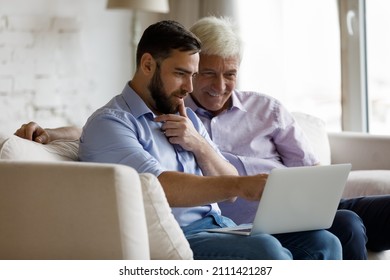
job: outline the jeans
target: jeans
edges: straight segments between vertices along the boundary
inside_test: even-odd
[[[349,199],[342,199],[339,205],[339,209],[347,209],[352,211],[359,215],[365,225],[367,237],[368,237],[367,248],[373,251],[381,251],[390,249],[390,195],[377,195],[375,196],[368,196]]]
[[[257,234],[248,236],[220,233],[211,233],[204,230],[208,228],[214,228],[230,226],[235,226],[234,222],[227,217],[217,216],[208,216],[185,227],[181,227],[184,233],[194,254],[194,259],[233,260],[231,259],[242,260],[250,259],[257,260],[289,260],[293,259],[310,260],[324,259],[325,260],[342,259],[342,248],[339,239],[334,235],[328,231],[324,230],[308,231],[304,232],[272,235],[266,234]]]
[[[339,238],[343,248],[343,260],[367,260],[367,252],[366,245],[367,241],[366,230],[362,220],[355,212],[347,210],[337,210],[332,226],[328,230]]]

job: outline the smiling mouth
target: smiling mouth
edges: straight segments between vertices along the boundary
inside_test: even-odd
[[[212,97],[218,97],[223,96],[223,94],[219,94],[207,92],[208,95]]]

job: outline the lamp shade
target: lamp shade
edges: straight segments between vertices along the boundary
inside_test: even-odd
[[[168,13],[169,11],[169,4],[168,0],[108,0],[107,3],[107,8],[110,9],[125,9],[138,10],[150,12],[164,13]]]

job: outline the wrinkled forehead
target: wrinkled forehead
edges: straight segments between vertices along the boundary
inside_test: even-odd
[[[199,71],[200,70],[207,68],[205,69],[213,69],[216,71],[238,71],[239,65],[240,65],[240,61],[239,57],[235,56],[228,57],[224,57],[217,55],[208,55],[200,53]]]

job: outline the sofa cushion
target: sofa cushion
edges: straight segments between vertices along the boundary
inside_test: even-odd
[[[162,187],[157,178],[151,174],[144,173],[140,175],[143,194],[144,204],[149,237],[150,255],[152,259],[160,260],[161,259],[193,259],[193,254],[188,242],[183,233],[180,227],[174,218]]]
[[[375,195],[390,194],[390,170],[356,170],[350,172],[344,191],[343,196],[345,198],[349,198],[363,196]]]
[[[24,160],[33,161],[74,161],[78,160],[77,151],[78,153],[78,141],[54,141],[49,144],[44,145],[13,135],[5,139],[0,150],[0,159]]]

